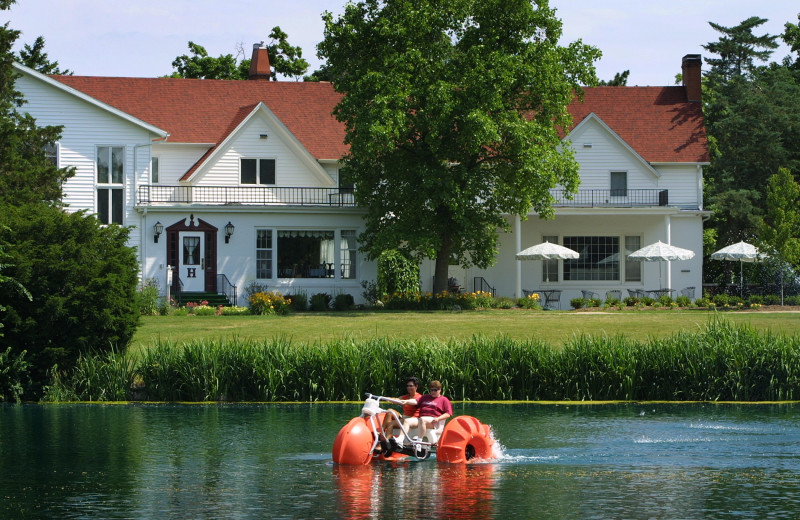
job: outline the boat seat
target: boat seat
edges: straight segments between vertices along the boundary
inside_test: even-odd
[[[437,444],[443,432],[445,426],[446,420],[444,421],[438,421],[435,428],[428,427],[426,431],[426,437],[431,444]],[[408,433],[411,438],[416,437],[418,432],[416,427],[408,428]],[[402,432],[399,428],[395,428],[393,435],[399,438],[402,434]],[[404,443],[405,439],[403,439]]]

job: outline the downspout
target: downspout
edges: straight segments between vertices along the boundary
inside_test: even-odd
[[[671,216],[667,215],[665,218],[666,230],[666,243],[671,245]],[[667,261],[667,277],[666,288],[672,288],[671,279],[671,261]]]
[[[144,280],[145,273],[146,245],[145,234],[147,227],[147,209],[145,208],[141,218],[139,253],[140,259],[140,276],[142,283]],[[132,195],[133,199],[133,205],[136,206],[136,199],[138,192],[138,173],[137,169],[138,165],[138,148],[147,147],[152,147],[152,143],[147,143],[145,144],[138,144],[134,145],[134,163],[133,168],[134,172],[133,179],[133,191]]]

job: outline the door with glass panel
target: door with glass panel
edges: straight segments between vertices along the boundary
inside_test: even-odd
[[[181,232],[179,235],[179,274],[180,278],[183,283],[183,291],[190,292],[203,292],[205,289],[205,252],[204,233],[200,232]]]

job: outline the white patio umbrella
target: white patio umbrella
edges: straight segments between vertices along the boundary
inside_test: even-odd
[[[685,249],[658,241],[658,242],[646,246],[628,255],[629,259],[641,261],[656,261],[660,262],[692,259],[695,254],[692,250]],[[660,285],[662,285],[661,270],[661,266],[659,266],[660,274]]]
[[[765,256],[759,253],[756,247],[748,243],[741,241],[741,242],[727,246],[711,254],[711,259],[718,260],[739,261],[740,265],[740,295],[743,295],[743,277],[742,262],[758,262]]]
[[[579,253],[575,251],[560,245],[552,243],[546,242],[529,247],[516,254],[516,260],[554,260],[575,259],[579,258]]]

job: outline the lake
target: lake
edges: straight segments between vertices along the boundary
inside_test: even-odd
[[[455,403],[455,414],[468,414],[492,425],[503,455],[491,462],[455,466],[430,460],[355,467],[333,465],[330,451],[336,433],[350,418],[360,413],[360,404],[124,405],[0,405],[0,518],[134,518],[138,519],[361,518],[796,518],[800,509],[800,404],[608,404],[576,405]]]

